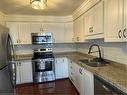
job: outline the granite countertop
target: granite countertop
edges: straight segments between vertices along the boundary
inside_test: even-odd
[[[91,56],[88,56],[88,55],[75,52],[73,53],[60,53],[54,54],[55,58],[63,57],[67,57],[71,60],[79,65],[85,69],[86,69],[96,75],[100,77],[106,81],[113,85],[124,92],[127,93],[127,65],[122,64],[110,61],[107,61],[110,63],[105,66],[101,67],[91,67],[79,61],[81,59],[91,58]],[[21,60],[28,59],[32,58],[32,55],[18,55],[17,60]]]
[[[15,61],[20,61],[27,60],[31,60],[33,58],[33,54],[22,54],[20,55],[21,54],[15,56]]]
[[[127,65],[122,64],[111,61],[108,61],[108,64],[106,66],[100,67],[91,67],[79,61],[81,59],[92,58],[89,56],[84,54],[78,53],[63,53],[59,54],[55,54],[56,59],[58,57],[68,57],[68,58],[82,67],[88,70],[89,71],[90,71],[94,74],[100,77],[106,81],[113,85],[124,92],[127,93]]]

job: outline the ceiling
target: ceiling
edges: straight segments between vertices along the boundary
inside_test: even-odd
[[[3,13],[7,14],[18,15],[37,15],[52,16],[66,16],[71,15],[74,11],[75,10],[84,2],[82,1],[86,1],[84,0],[48,0],[48,5],[46,9],[42,10],[36,10],[32,8],[31,8],[30,4],[30,0],[1,0],[0,3],[0,9]]]

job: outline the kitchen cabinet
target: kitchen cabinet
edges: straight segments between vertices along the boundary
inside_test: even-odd
[[[18,30],[19,24],[16,22],[7,22],[6,26],[9,28],[9,33],[11,37],[14,44],[18,44],[19,40],[19,32],[18,34],[19,28]]]
[[[104,26],[103,21],[104,17],[103,13],[104,11],[104,7],[103,9],[104,4],[103,0],[99,2],[85,13],[84,16],[83,23],[84,21],[84,25],[85,29],[84,27],[86,39],[94,39],[103,38],[104,37],[103,24]]]
[[[105,8],[104,7],[105,11],[104,9],[105,13],[105,16],[104,21],[105,19],[104,28],[105,38],[105,42],[122,42],[127,41],[127,10],[126,12],[127,8],[126,6],[127,2],[126,0],[104,0]]]
[[[31,44],[31,38],[30,25],[29,23],[25,23],[13,22],[7,22],[7,27],[9,28],[9,32],[12,38],[14,44]]]
[[[52,23],[51,31],[53,34],[53,42],[56,43],[64,43],[64,23]]]
[[[80,95],[94,95],[94,81],[93,74],[90,72],[86,70],[77,64],[70,60],[69,61],[69,77],[70,79],[77,89],[79,91]]]
[[[53,28],[52,25],[54,24],[50,23],[30,23],[30,29],[31,33],[41,33],[48,32],[52,32]]]
[[[94,78],[93,73],[90,72],[84,69],[83,71],[84,77],[82,81],[83,81],[85,85],[84,86],[83,85],[84,89],[83,91],[86,93],[83,95],[94,95]]]
[[[73,25],[74,33],[74,41],[77,42],[85,42],[85,31],[84,33],[83,28],[84,30],[83,25],[84,27],[83,22],[83,15],[80,16],[80,17],[75,20]]]
[[[24,61],[20,61],[16,63],[16,74],[17,74],[16,79],[16,81],[17,79],[16,84],[28,83],[33,82],[33,78],[32,74],[33,76],[32,71],[32,64],[31,60],[26,60]]]
[[[74,36],[73,27],[73,23],[71,22],[67,23],[65,23],[65,27],[64,36],[64,42],[67,43],[73,43],[74,41]]]
[[[19,44],[31,44],[32,43],[31,38],[30,24],[28,23],[19,23],[19,32],[18,30],[19,34]]]
[[[56,79],[68,78],[66,77],[68,77],[68,62],[67,58],[55,58],[55,71]]]

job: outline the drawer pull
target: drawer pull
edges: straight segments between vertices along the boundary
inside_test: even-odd
[[[125,28],[123,31],[123,37],[126,38],[127,32],[127,30]],[[125,34],[126,32],[126,36]]]

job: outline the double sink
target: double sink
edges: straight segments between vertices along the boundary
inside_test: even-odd
[[[95,58],[93,59],[80,59],[79,61],[89,66],[94,67],[102,67],[107,65],[108,63],[106,61],[98,59],[99,58]]]

